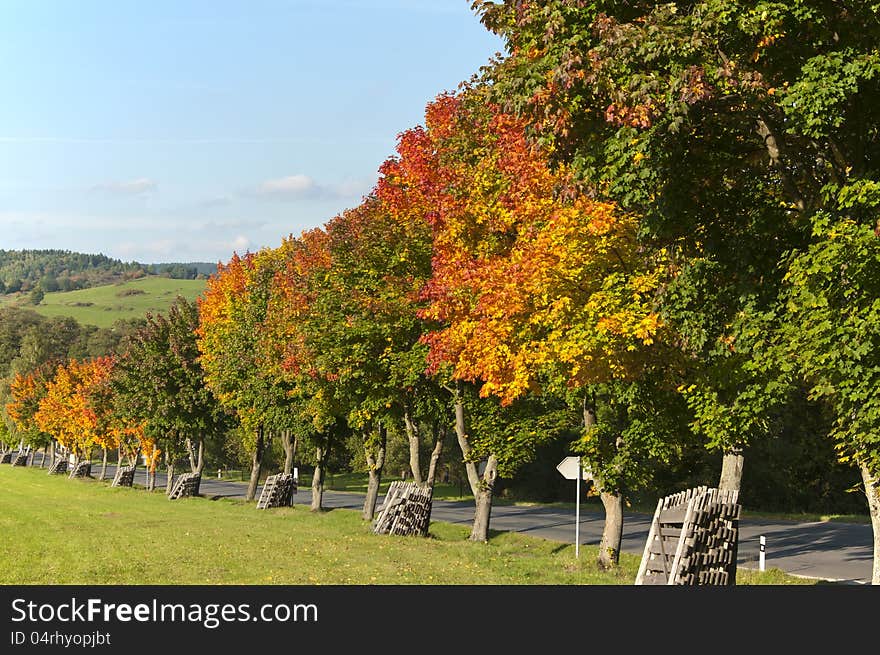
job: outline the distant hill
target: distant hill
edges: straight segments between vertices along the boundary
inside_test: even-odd
[[[189,280],[173,279],[152,275],[120,283],[66,292],[45,293],[40,303],[36,306],[29,304],[27,295],[15,299],[9,298],[5,304],[30,309],[46,317],[71,317],[81,324],[108,328],[120,319],[144,318],[148,313],[165,313],[178,295],[192,301],[202,293],[206,284],[206,279]]]
[[[88,254],[62,250],[0,250],[0,294],[10,294],[27,293],[39,288],[46,293],[84,289],[123,282],[151,275],[175,279],[196,279],[208,277],[216,271],[216,263],[201,262],[146,264],[135,262],[125,262],[99,254]]]
[[[144,266],[135,262],[125,262],[107,257],[101,254],[88,254],[59,250],[0,250],[0,292],[7,293],[27,292],[39,286],[46,292],[67,291],[111,283],[146,275]]]
[[[195,279],[200,276],[208,277],[217,272],[217,262],[185,262],[183,263],[163,263],[147,265],[148,271],[155,274],[164,275],[176,279]]]

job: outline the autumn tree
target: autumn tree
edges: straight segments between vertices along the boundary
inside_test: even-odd
[[[46,395],[48,386],[54,376],[57,364],[47,363],[28,373],[17,373],[13,376],[9,386],[10,402],[5,405],[5,412],[11,420],[13,430],[11,436],[34,448],[50,448],[50,467],[54,460],[54,439],[52,435],[42,430],[37,423],[36,416],[40,406],[40,402]]]
[[[786,376],[761,363],[762,334],[788,331],[787,286],[781,282],[790,260],[809,270],[803,259],[788,260],[786,252],[793,250],[808,258],[822,251],[821,238],[849,231],[850,220],[871,229],[877,217],[873,191],[877,178],[878,108],[877,8],[869,3],[836,3],[808,0],[791,4],[715,0],[658,4],[643,2],[580,3],[573,0],[552,0],[544,3],[476,2],[487,26],[506,38],[511,56],[499,62],[490,75],[498,91],[541,126],[541,137],[557,144],[558,159],[573,162],[600,192],[620,200],[625,207],[642,206],[652,236],[680,247],[684,262],[675,295],[665,302],[669,318],[684,334],[684,347],[706,363],[694,389],[687,388],[698,417],[696,426],[727,453],[722,485],[737,486],[742,464],[741,447],[766,424],[767,414],[781,400]],[[838,244],[826,238],[831,253]]]
[[[776,305],[782,274],[779,263],[786,250],[803,245],[824,178],[844,170],[834,152],[837,144],[816,140],[798,128],[798,116],[808,116],[802,99],[795,99],[818,66],[827,69],[832,58],[852,59],[852,65],[833,74],[835,92],[819,100],[819,111],[832,114],[848,103],[844,98],[869,73],[861,62],[867,42],[857,26],[872,13],[867,7],[851,10],[823,2],[803,2],[791,7],[772,2],[624,2],[586,3],[573,0],[552,0],[540,3],[474,2],[486,25],[507,40],[509,56],[497,61],[486,76],[504,108],[530,117],[538,140],[552,147],[554,161],[569,164],[583,187],[594,196],[608,199],[643,217],[639,238],[654,249],[666,246],[679,271],[663,298],[662,315],[680,333],[680,347],[691,359],[693,373],[683,389],[695,415],[693,428],[706,436],[709,446],[725,452],[720,486],[739,489],[744,449],[751,439],[769,430],[769,416],[785,395],[762,371],[755,333],[780,325]]]
[[[617,563],[622,527],[622,491],[632,477],[633,452],[662,452],[667,436],[656,429],[628,441],[619,421],[599,423],[598,403],[603,393],[621,403],[628,397],[618,388],[609,394],[608,384],[640,384],[644,388],[675,360],[671,349],[663,344],[665,330],[657,310],[657,292],[669,273],[665,252],[644,253],[637,239],[637,218],[608,203],[597,202],[571,189],[570,174],[563,166],[551,171],[545,151],[527,142],[525,122],[491,107],[476,88],[462,95],[441,97],[427,112],[427,136],[433,140],[444,190],[430,219],[434,228],[434,274],[424,293],[431,303],[423,314],[444,326],[427,335],[432,369],[450,365],[455,379],[479,382],[481,396],[496,395],[506,407],[530,393],[571,400],[573,393],[582,412],[585,432],[580,446],[590,459],[606,513],[601,562],[608,567]]]
[[[259,481],[264,455],[273,429],[287,427],[269,423],[288,402],[286,393],[273,378],[265,376],[261,360],[260,340],[265,330],[266,312],[277,267],[277,250],[263,249],[258,254],[234,255],[227,264],[218,267],[218,272],[209,279],[205,293],[199,300],[199,326],[196,332],[201,365],[204,371],[206,384],[224,409],[234,414],[241,429],[237,431],[252,459],[251,475],[246,495],[247,500],[254,499]]]
[[[446,195],[445,181],[435,137],[431,132],[430,106],[425,128],[419,127],[406,131],[399,136],[396,156],[386,161],[380,170],[382,176],[377,187],[377,196],[400,225],[417,225],[426,223],[431,227],[432,272],[434,276],[437,262],[437,241],[432,221],[452,203]],[[449,382],[446,387],[451,395],[456,436],[463,455],[469,483],[475,499],[476,507],[471,539],[485,541],[488,537],[488,527],[491,510],[492,493],[498,468],[498,458],[487,441],[483,443],[485,449],[475,449],[467,432],[465,405],[467,390],[452,382],[448,371],[434,367],[429,373]],[[481,474],[478,467],[481,459],[486,462]],[[438,327],[435,320],[426,329]],[[423,318],[432,321],[431,317],[423,314]]]
[[[280,279],[279,289],[286,298],[279,306],[285,318],[269,322],[287,326],[282,342],[286,345],[282,367],[291,381],[299,374],[299,381],[293,386],[321,386],[310,394],[333,398],[333,404],[350,428],[360,433],[370,480],[364,506],[364,519],[373,518],[386,452],[388,426],[403,423],[409,437],[411,470],[417,483],[424,484],[419,455],[418,429],[426,416],[423,398],[432,385],[425,375],[427,348],[419,342],[423,332],[423,321],[417,316],[419,292],[430,273],[431,242],[429,226],[422,216],[416,223],[404,221],[372,194],[357,208],[347,211],[327,223],[319,239],[327,254],[321,266],[307,266],[304,258],[306,242],[291,262],[291,271]],[[443,429],[436,429],[427,475],[431,485],[442,446]],[[304,235],[305,240],[319,241],[315,235]],[[308,369],[308,375],[302,378],[302,368]]]
[[[283,395],[277,406],[280,412],[314,452],[313,463],[311,511],[322,510],[324,479],[331,449],[341,446],[349,429],[346,416],[351,407],[351,399],[347,396],[332,354],[324,348],[333,348],[333,335],[338,335],[340,317],[338,311],[334,313],[335,287],[331,279],[331,263],[326,230],[314,229],[303,233],[300,237],[289,236],[274,253],[275,267],[264,323],[258,340],[260,373]]]
[[[80,460],[88,456],[92,447],[116,448],[112,427],[108,420],[110,408],[103,397],[104,384],[111,374],[114,360],[110,356],[87,361],[72,360],[57,366],[54,376],[47,385],[45,395],[40,401],[34,419],[39,429],[49,434],[70,451]]]

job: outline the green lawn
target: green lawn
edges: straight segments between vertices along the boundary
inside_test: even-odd
[[[631,585],[638,566],[638,558],[624,553],[619,573],[602,573],[595,567],[596,548],[582,547],[580,560],[575,560],[573,546],[511,533],[494,534],[487,545],[467,542],[468,527],[433,522],[428,539],[374,536],[357,512],[340,509],[314,514],[302,507],[257,511],[254,505],[237,501],[197,498],[169,501],[161,492],[110,488],[107,483],[46,475],[46,470],[0,467],[0,584],[550,584]],[[811,583],[773,571],[764,574],[742,571],[741,584],[807,584]]]
[[[116,320],[143,317],[149,312],[165,312],[179,294],[192,301],[203,292],[206,280],[182,280],[151,276],[127,282],[67,292],[47,293],[39,306],[24,305],[47,317],[69,316],[84,324],[108,327]]]

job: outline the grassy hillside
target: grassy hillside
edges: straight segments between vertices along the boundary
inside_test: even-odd
[[[47,317],[70,316],[83,324],[95,325],[99,327],[109,327],[115,320],[142,317],[149,312],[165,312],[179,294],[192,301],[205,289],[206,280],[182,280],[151,276],[123,283],[66,292],[46,293],[41,303],[32,309]]]

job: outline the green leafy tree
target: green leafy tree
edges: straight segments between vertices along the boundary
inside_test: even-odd
[[[207,386],[196,339],[199,318],[196,304],[179,297],[166,314],[148,315],[146,326],[128,338],[114,368],[112,383],[118,411],[132,421],[143,426],[146,435],[157,442],[165,454],[169,467],[169,486],[172,480],[175,462],[187,455],[192,472],[201,472],[204,465],[205,439],[220,439],[228,427],[229,419]]]
[[[787,320],[779,336],[777,366],[787,374],[801,376],[808,382],[811,396],[831,405],[835,418],[831,435],[835,440],[841,460],[854,462],[861,472],[874,534],[873,584],[880,584],[880,434],[880,401],[877,391],[880,380],[880,239],[874,227],[851,220],[843,219],[817,226],[814,244],[793,258],[787,273],[786,301]]]

